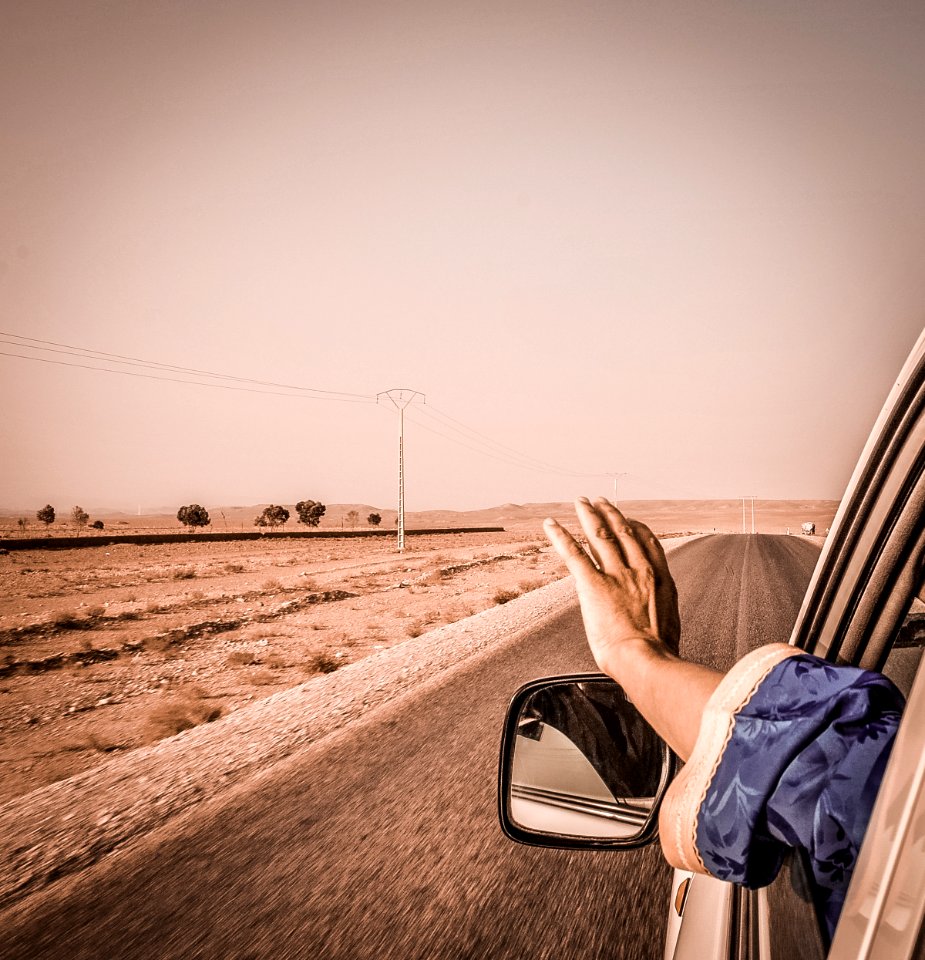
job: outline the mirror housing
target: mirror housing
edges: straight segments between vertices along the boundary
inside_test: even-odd
[[[603,673],[569,675],[535,680],[518,689],[511,701],[504,724],[499,769],[499,817],[503,831],[510,839],[526,844],[559,848],[632,849],[648,844],[657,837],[659,805],[675,772],[675,757],[627,697],[621,687]]]

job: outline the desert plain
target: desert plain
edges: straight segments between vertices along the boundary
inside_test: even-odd
[[[382,536],[280,537],[271,532],[257,540],[146,544],[117,542],[71,549],[11,549],[21,532],[15,511],[0,518],[7,550],[0,560],[0,803],[105,762],[107,758],[219,719],[254,702],[397,644],[410,644],[430,630],[471,616],[564,577],[566,571],[541,534],[542,517],[554,516],[577,532],[570,503],[505,505],[477,512],[433,511],[408,514],[405,552],[397,552],[393,511],[382,510]],[[626,513],[647,522],[661,537],[742,531],[742,501],[644,501],[623,504]],[[837,504],[829,501],[756,501],[755,531],[798,535],[801,522],[814,521],[820,534],[831,524]],[[107,534],[157,532],[180,528],[168,512],[140,517],[97,510]],[[333,533],[372,529],[364,522],[373,507],[351,504],[330,506],[319,531]],[[262,506],[209,508],[216,531],[250,530]],[[26,535],[76,533],[63,520],[47,531],[33,520]],[[503,532],[454,532],[454,527],[504,527]],[[415,535],[413,530],[440,527],[444,534]]]

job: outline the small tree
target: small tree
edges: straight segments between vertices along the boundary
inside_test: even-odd
[[[288,520],[290,516],[290,512],[285,507],[276,505],[270,505],[263,510],[262,513],[255,518],[254,524],[260,527],[269,527],[273,528],[285,524]]]
[[[28,525],[28,521],[26,517],[20,517],[17,521],[17,525],[19,529],[21,535],[24,535],[26,531]]]
[[[55,522],[56,516],[55,510],[53,506],[48,504],[36,512],[36,517],[39,521],[44,523],[48,527]]]
[[[298,502],[295,507],[299,517],[299,522],[311,527],[317,527],[326,511],[326,506],[322,503],[311,500],[307,500]]]
[[[372,526],[377,527],[381,524],[382,518],[380,514],[375,512],[369,514],[367,518],[368,524]]]
[[[179,508],[177,515],[177,520],[191,531],[194,527],[204,527],[210,525],[211,521],[207,510],[200,505],[195,503]]]
[[[89,520],[89,514],[79,506],[74,506],[72,510],[72,519],[78,530],[82,529],[86,525]]]
[[[359,520],[359,513],[356,509],[352,509],[346,513],[345,518],[352,528],[355,528],[357,523]]]
[[[104,530],[104,521],[97,519],[90,525],[92,529],[99,530]]]

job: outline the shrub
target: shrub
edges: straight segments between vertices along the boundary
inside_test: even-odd
[[[194,579],[197,575],[194,567],[188,566],[175,568],[171,573],[171,578],[175,580],[183,580]]]
[[[312,672],[329,673],[334,672],[342,665],[342,661],[328,653],[324,652],[314,654],[307,660],[306,665]]]
[[[267,579],[262,586],[262,591],[270,593],[276,593],[282,591],[282,585],[280,581],[276,579]]]
[[[193,690],[185,695],[158,705],[149,713],[149,723],[156,738],[159,739],[172,736],[184,730],[218,719],[222,713],[222,706],[205,703],[201,691]]]
[[[416,620],[405,626],[405,632],[408,637],[413,638],[419,637],[424,631],[424,623],[420,620]]]
[[[238,563],[226,563],[224,569],[226,573],[235,574],[244,572],[245,568],[244,564]]]
[[[510,590],[500,589],[494,594],[493,601],[497,604],[503,604],[515,599],[519,596],[519,592]]]
[[[78,629],[85,625],[84,621],[73,611],[59,611],[50,615],[48,622],[49,625],[57,629]]]
[[[104,530],[104,521],[97,519],[90,525],[92,529],[99,530]]]
[[[520,594],[528,593],[541,587],[545,584],[542,579],[527,579],[519,582],[518,587]]]

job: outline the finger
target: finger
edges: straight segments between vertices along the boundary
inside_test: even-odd
[[[648,555],[638,541],[631,523],[627,521],[621,511],[605,498],[601,497],[596,500],[595,504],[601,516],[605,518],[620,546],[626,559],[627,565],[638,569],[649,564]]]
[[[588,539],[589,548],[600,568],[606,571],[613,570],[615,564],[621,568],[626,565],[626,559],[619,540],[607,520],[587,498],[579,498],[575,503],[576,512],[582,528]]]
[[[597,575],[598,571],[593,561],[569,533],[555,519],[547,518],[544,522],[544,532],[552,545],[570,572],[577,580],[584,579]]]
[[[656,582],[656,615],[659,635],[676,654],[679,650],[681,633],[681,625],[677,603],[677,589],[670,571],[664,550],[659,540],[645,524],[630,520],[632,525],[641,544],[646,551],[655,574]]]
[[[665,552],[660,542],[648,526],[637,520],[628,520],[629,525],[633,528],[636,539],[646,554],[647,558],[655,573],[657,583],[673,583]]]

